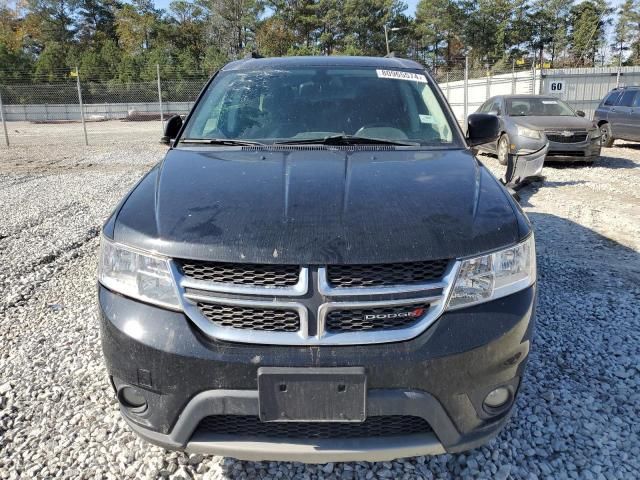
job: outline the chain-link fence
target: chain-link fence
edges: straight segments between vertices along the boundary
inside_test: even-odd
[[[101,82],[81,79],[76,72],[68,79],[51,83],[32,83],[0,85],[0,111],[2,118],[5,145],[48,144],[79,142],[87,145],[113,142],[146,141],[157,141],[162,135],[164,121],[172,115],[188,113],[207,78],[163,79],[158,75],[154,81],[138,82],[123,82],[119,81]]]
[[[474,112],[489,98],[496,95],[525,94],[537,93],[536,83],[539,79],[539,74],[531,64],[514,64],[509,68],[496,68],[488,66],[480,67],[472,67],[466,61],[463,65],[452,68],[438,69],[435,73],[435,78],[448,101],[458,121],[462,123],[470,113]]]
[[[157,142],[162,134],[163,122],[171,115],[188,113],[207,78],[203,75],[186,78],[174,73],[170,78],[161,78],[159,65],[154,80],[137,82],[84,80],[76,74],[51,83],[30,81],[20,84],[0,85],[0,119],[2,126],[0,145],[51,144],[76,142],[95,144],[149,141]],[[615,86],[640,85],[640,67],[538,70],[535,65],[514,64],[509,68],[488,67],[474,67],[464,60],[456,64],[432,69],[432,73],[450,104],[458,121],[463,123],[468,114],[475,112],[490,96],[516,94],[547,94],[562,98],[591,117],[600,100]]]

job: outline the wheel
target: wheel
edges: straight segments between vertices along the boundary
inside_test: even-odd
[[[613,145],[614,139],[612,136],[612,134],[610,126],[608,123],[605,123],[600,126],[601,136],[601,145],[604,147],[610,147]]]
[[[503,134],[500,138],[498,142],[497,149],[497,156],[498,160],[501,165],[507,165],[508,161],[509,145],[509,140],[507,135]]]

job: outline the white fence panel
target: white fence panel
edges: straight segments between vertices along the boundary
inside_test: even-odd
[[[618,67],[588,68],[573,68],[546,70],[542,70],[542,86],[541,93],[558,97],[566,101],[578,110],[583,110],[590,119],[596,108],[605,95],[618,85],[625,86],[640,85],[640,67],[621,67],[618,79]]]

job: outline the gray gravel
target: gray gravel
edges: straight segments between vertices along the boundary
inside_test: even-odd
[[[381,463],[341,463],[321,465],[240,462],[233,459],[167,452],[137,439],[121,420],[109,387],[101,356],[95,298],[95,275],[99,225],[121,196],[163,153],[161,146],[147,145],[139,147],[25,147],[0,150],[0,389],[0,478],[170,478],[174,479],[275,478],[550,478],[621,479],[636,478],[640,469],[640,186],[640,147],[626,145],[604,150],[605,157],[593,167],[544,168],[545,182],[533,184],[522,191],[522,204],[535,225],[539,257],[540,291],[537,332],[527,376],[514,416],[500,436],[488,445],[465,454],[420,457]],[[496,160],[484,157],[489,167],[500,173]]]

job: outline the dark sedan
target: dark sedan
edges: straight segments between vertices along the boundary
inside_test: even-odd
[[[501,134],[497,141],[483,145],[480,150],[496,154],[501,164],[507,165],[508,154],[527,155],[542,149],[548,141],[548,150],[545,161],[593,162],[599,157],[601,148],[601,133],[595,124],[584,117],[584,112],[576,111],[563,101],[553,97],[530,95],[493,96],[481,106],[478,112],[497,115],[500,121]]]

